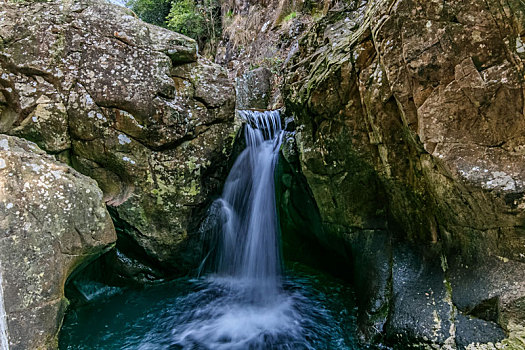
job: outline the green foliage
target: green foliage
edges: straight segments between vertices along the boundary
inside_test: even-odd
[[[195,39],[199,44],[199,46],[209,52],[214,50],[221,34],[221,11],[220,0],[129,0],[127,4],[139,17],[146,22],[165,27]]]
[[[297,17],[297,13],[298,12],[294,11],[292,12],[285,17],[284,16],[283,22],[286,22],[291,20]]]
[[[167,21],[168,28],[188,36],[194,39],[199,43],[199,47],[203,48],[207,53],[214,52],[221,35],[222,26],[221,23],[221,9],[220,0],[174,0]]]
[[[167,24],[170,29],[198,40],[201,38],[206,31],[205,17],[201,13],[193,0],[177,0],[172,3],[171,11],[167,17]]]
[[[166,27],[166,18],[170,12],[172,5],[171,0],[129,0],[127,4],[137,15],[141,19],[146,22],[159,26]]]

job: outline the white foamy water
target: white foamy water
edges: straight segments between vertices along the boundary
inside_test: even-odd
[[[270,299],[279,294],[280,284],[281,265],[277,215],[275,201],[274,171],[282,138],[280,115],[279,111],[239,111],[239,115],[246,121],[245,130],[246,148],[238,157],[225,183],[222,196],[214,205],[219,212],[216,223],[217,239],[215,271],[218,275],[232,277],[242,285],[248,280],[252,285],[252,297]]]
[[[227,350],[285,348],[281,346],[287,344],[302,343],[300,348],[307,349],[311,348],[304,342],[305,334],[303,320],[304,314],[298,309],[294,298],[302,296],[285,293],[274,295],[274,300],[263,303],[254,302],[250,295],[252,291],[251,286],[242,286],[232,279],[226,281],[221,279],[209,278],[210,285],[204,293],[209,293],[211,289],[222,290],[221,296],[201,305],[189,318],[187,322],[183,322],[173,329],[173,341],[184,349],[191,349],[196,346],[208,349]]]
[[[2,268],[0,263],[0,350],[9,350],[8,332],[7,321],[7,317],[5,309],[3,291],[3,287]]]

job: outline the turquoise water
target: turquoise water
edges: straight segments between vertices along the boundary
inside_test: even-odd
[[[91,301],[77,308],[68,310],[60,335],[59,348],[63,350],[84,349],[218,349],[358,349],[355,339],[355,311],[353,290],[343,282],[321,273],[296,264],[286,271],[281,292],[273,300],[262,303],[251,300],[237,280],[215,276],[195,279],[183,278],[138,290],[113,288],[102,288],[102,292],[95,292]]]

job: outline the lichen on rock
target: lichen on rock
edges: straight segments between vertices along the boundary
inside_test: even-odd
[[[10,349],[44,349],[56,347],[56,338],[67,304],[64,294],[65,281],[76,268],[92,260],[114,245],[116,235],[110,216],[102,199],[102,194],[95,181],[83,175],[48,155],[31,142],[12,136],[0,135],[0,244],[0,273],[2,277],[3,303],[5,307],[7,331]]]
[[[115,207],[118,217],[134,228],[122,237],[148,253],[169,274],[185,273],[196,264],[198,253],[181,255],[179,245],[188,248],[199,241],[196,228],[211,195],[217,192],[224,177],[235,127],[234,118],[235,92],[225,70],[219,66],[197,56],[197,46],[194,40],[177,33],[142,22],[127,9],[101,1],[63,1],[19,3],[3,3],[0,7],[0,35],[3,39],[0,51],[0,113],[0,131],[32,140],[46,151],[55,154],[81,172],[97,180],[108,205]]]

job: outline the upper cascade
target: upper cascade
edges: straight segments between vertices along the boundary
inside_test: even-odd
[[[280,111],[278,110],[259,111],[255,110],[239,110],[238,113],[241,118],[247,122],[247,128],[259,130],[262,134],[265,140],[275,139],[278,135],[279,137],[282,130],[281,121]],[[251,132],[248,129],[247,132]]]
[[[279,111],[268,111],[240,110],[238,115],[246,121],[245,128],[246,148],[238,157],[226,181],[221,199],[216,200],[216,209],[220,212],[216,226],[218,243],[216,253],[216,265],[215,270],[219,275],[231,277],[246,282],[255,293],[249,293],[252,298],[259,300],[275,294],[280,288],[281,263],[278,224],[275,200],[274,172],[282,137],[282,131]]]

